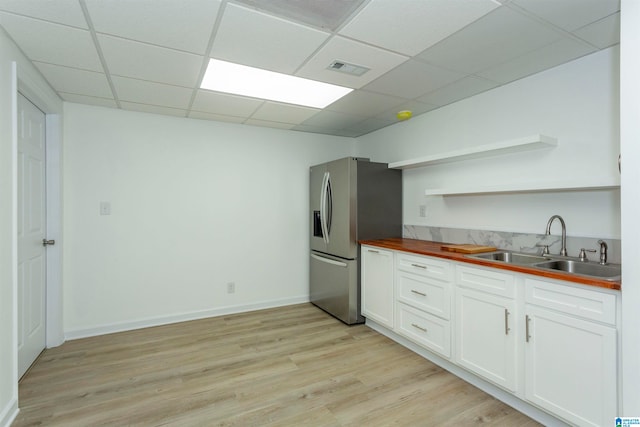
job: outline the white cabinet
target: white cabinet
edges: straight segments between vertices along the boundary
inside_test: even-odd
[[[525,339],[525,396],[527,400],[577,425],[584,426],[597,426],[610,425],[617,413],[617,387],[616,374],[617,346],[615,322],[615,298],[613,294],[571,287],[555,282],[527,279],[525,283],[526,290]],[[560,307],[564,308],[563,312],[556,311]]]
[[[361,250],[361,307],[362,315],[374,321],[390,328],[394,328],[394,256],[393,252],[374,247],[366,246],[362,245]]]
[[[516,316],[515,302],[513,298],[514,290],[514,281],[512,275],[476,268],[457,266],[456,279],[456,320],[455,335],[456,349],[455,360],[459,365],[508,390],[516,393],[517,383],[516,346],[517,327],[515,326]]]
[[[620,298],[619,291],[592,287],[433,257],[362,246],[362,310],[364,316],[387,328],[399,338],[407,338],[440,358],[432,361],[464,369],[510,393],[514,396],[570,424],[580,426],[607,426],[619,413],[618,401],[617,340]]]
[[[397,333],[446,358],[451,358],[451,329],[450,325],[451,305],[451,280],[453,276],[453,267],[451,262],[430,257],[396,253],[396,260],[396,329]]]

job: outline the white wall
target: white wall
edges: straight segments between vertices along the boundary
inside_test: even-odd
[[[354,154],[354,140],[346,138],[170,117],[65,103],[64,128],[64,225],[65,331],[68,338],[133,327],[254,308],[308,301],[308,169],[310,165]],[[99,216],[100,201],[111,202],[111,216]],[[236,282],[235,294],[227,294],[227,282]]]
[[[622,415],[630,417],[640,414],[640,360],[640,313],[638,309],[640,305],[640,264],[640,248],[637,241],[640,236],[640,193],[637,186],[640,181],[640,104],[640,79],[640,59],[637,53],[640,48],[640,29],[637,24],[640,20],[640,3],[635,0],[623,0],[621,4],[622,9],[621,36],[622,49],[621,54],[621,147],[624,161],[622,171],[622,194],[623,266],[622,337]]]
[[[13,140],[12,105],[13,96],[12,91],[12,57],[8,42],[4,33],[0,31],[0,194],[3,201],[0,205],[0,383],[0,425],[7,424],[17,409],[17,377],[15,343],[16,334],[15,289],[15,264],[16,260],[14,249],[16,242],[14,234],[14,205],[15,167]]]
[[[619,180],[617,161],[619,150],[619,53],[617,48],[611,48],[433,111],[357,139],[359,154],[380,161],[400,161],[468,147],[541,134],[558,138],[558,146],[554,148],[439,165],[404,171],[404,223],[408,224],[535,233],[543,233],[548,219],[553,214],[561,214],[567,222],[567,234],[574,236],[609,238],[620,238],[620,195],[618,190],[581,192],[539,193],[468,196],[424,196],[425,189],[452,186],[496,185],[504,181],[524,183],[533,182]],[[427,218],[419,217],[419,205],[427,205]]]
[[[0,206],[0,426],[8,425],[16,415],[18,410],[17,345],[17,224],[17,160],[16,97],[18,88],[33,102],[46,113],[59,114],[62,110],[62,101],[51,89],[39,73],[23,55],[6,35],[3,30],[0,30],[0,195],[2,199]],[[53,131],[51,136],[55,139],[56,135]]]

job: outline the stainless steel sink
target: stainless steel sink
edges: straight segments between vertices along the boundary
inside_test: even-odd
[[[617,264],[609,264],[603,265],[590,262],[584,262],[573,260],[552,260],[550,261],[536,264],[535,266],[541,268],[560,271],[587,276],[594,277],[606,280],[619,280],[621,277],[621,266]]]
[[[531,267],[564,272],[609,281],[616,281],[621,279],[621,266],[618,264],[610,264],[602,265],[595,262],[584,262],[577,259],[567,259],[567,257],[544,256],[540,256],[529,254],[502,250],[493,252],[467,255],[467,257],[486,260]]]
[[[497,261],[514,264],[528,265],[551,260],[551,258],[521,253],[506,251],[497,251],[499,252],[494,252],[471,255],[469,257],[488,260]]]

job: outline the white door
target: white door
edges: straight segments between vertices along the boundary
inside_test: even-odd
[[[616,328],[575,318],[548,310],[529,305],[526,307],[527,339],[525,348],[526,378],[525,396],[530,401],[580,426],[599,426],[614,425],[613,420],[617,415],[616,358]]]
[[[393,253],[389,251],[363,246],[361,247],[361,307],[363,316],[375,321],[390,328],[394,328],[394,286],[393,277],[394,273],[393,258]]]
[[[514,316],[514,301],[509,299],[468,289],[458,288],[456,294],[456,310],[457,314],[456,331],[456,360],[459,364],[481,376],[513,392],[516,392],[516,350]]]
[[[20,94],[18,100],[18,318],[18,372],[21,377],[45,347],[45,332],[46,252],[42,242],[45,237],[46,212],[45,212],[45,114]]]

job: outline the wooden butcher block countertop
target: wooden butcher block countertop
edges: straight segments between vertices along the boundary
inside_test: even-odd
[[[544,270],[539,268],[529,267],[522,265],[503,263],[475,258],[468,257],[467,254],[450,251],[442,249],[442,245],[448,245],[445,243],[403,238],[386,238],[388,239],[368,240],[363,240],[359,242],[360,244],[379,247],[387,249],[423,255],[436,257],[499,269],[512,271],[529,274],[552,279],[561,280],[592,286],[617,290],[621,290],[621,281],[610,281],[586,277],[560,271]]]

